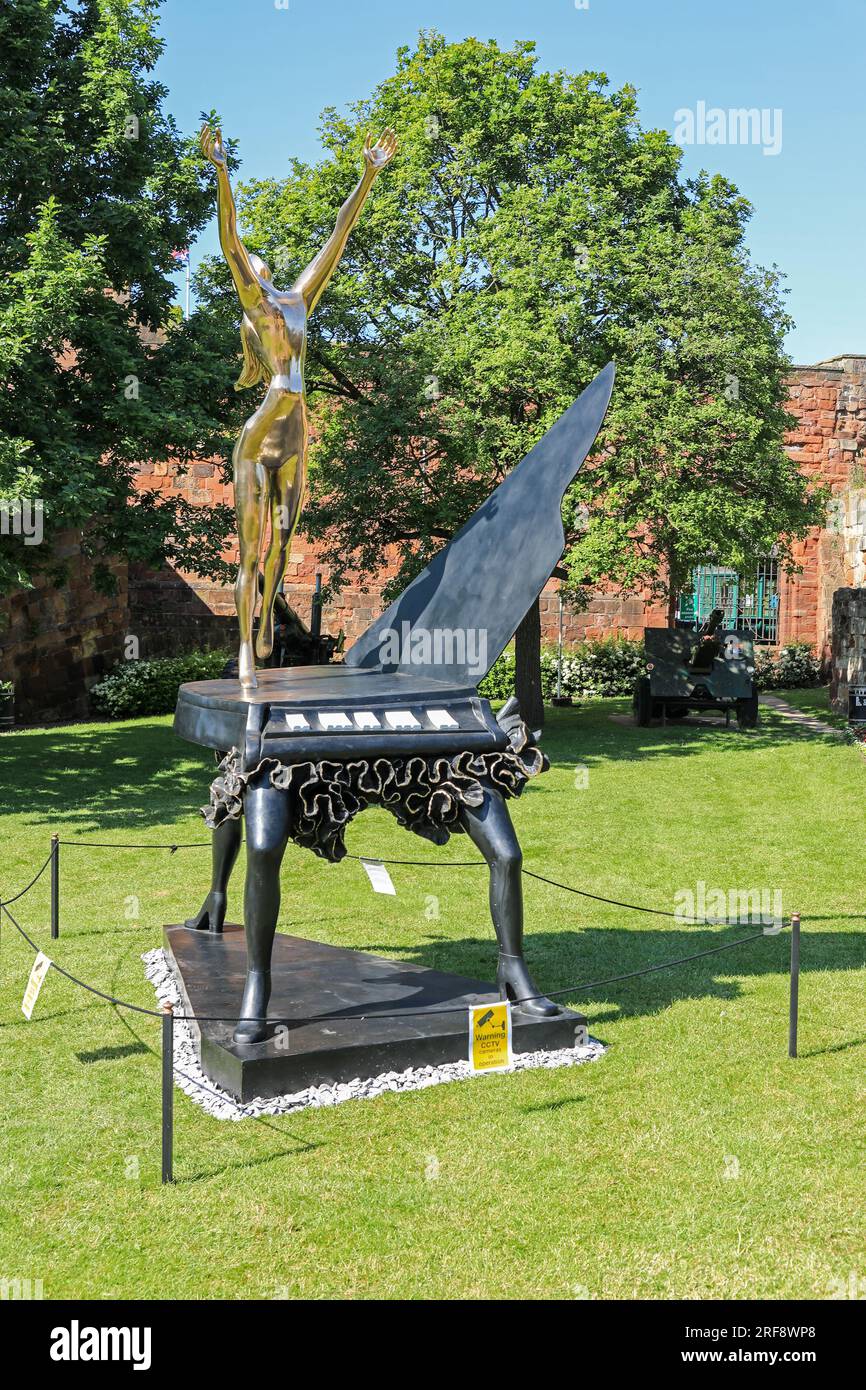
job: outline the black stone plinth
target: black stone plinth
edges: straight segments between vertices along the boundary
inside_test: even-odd
[[[276,1032],[259,1044],[239,1045],[232,1040],[234,1022],[207,1022],[207,1016],[233,1017],[242,997],[246,967],[243,928],[230,925],[221,935],[171,925],[165,928],[165,946],[173,962],[187,1012],[197,1016],[192,1028],[197,1037],[202,1069],[212,1080],[242,1102],[298,1091],[312,1085],[333,1084],[409,1068],[459,1061],[468,1057],[468,1006],[498,999],[495,988],[485,982],[278,933],[274,943],[269,1016],[284,1023],[289,1033]],[[585,1017],[567,1008],[551,1018],[535,1018],[515,1009],[512,1016],[514,1053],[574,1046],[576,1026],[585,1024]],[[459,1012],[436,1012],[459,1006]]]

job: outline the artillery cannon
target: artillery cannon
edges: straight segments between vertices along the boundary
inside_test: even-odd
[[[725,713],[727,723],[733,710],[736,714],[739,727],[754,728],[758,721],[758,696],[755,680],[754,633],[747,629],[727,629],[722,626],[724,614],[717,608],[697,631],[684,628],[645,628],[646,673],[636,681],[633,700],[635,721],[641,727],[649,726],[654,718],[681,720],[692,710],[717,710]]]

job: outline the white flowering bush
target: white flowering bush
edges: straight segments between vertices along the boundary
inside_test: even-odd
[[[563,651],[562,674],[562,693],[573,698],[611,697],[631,697],[636,680],[647,671],[643,642],[613,637],[608,639],[587,642]],[[824,683],[820,662],[808,644],[795,643],[778,650],[767,648],[756,648],[756,682],[759,690],[811,687]],[[515,652],[511,646],[499,658],[479,686],[479,694],[496,701],[508,699],[515,692]],[[557,648],[544,648],[541,657],[543,695],[548,701],[557,693]]]
[[[171,658],[127,661],[118,666],[112,674],[91,688],[90,698],[96,712],[112,718],[123,718],[171,713],[175,709],[179,685],[188,681],[214,679],[220,676],[229,657],[227,651],[208,651]]]
[[[792,643],[776,651],[765,648],[756,650],[756,682],[760,690],[805,688],[817,686],[826,683],[821,668],[821,664],[809,643]]]

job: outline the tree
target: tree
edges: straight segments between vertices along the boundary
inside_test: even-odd
[[[0,84],[5,95],[0,120],[0,496],[8,514],[28,501],[44,506],[45,545],[25,545],[23,537],[4,533],[0,555],[0,589],[25,585],[39,567],[62,573],[52,554],[51,538],[70,526],[81,530],[98,585],[111,584],[107,561],[116,554],[155,564],[167,558],[205,574],[223,575],[220,552],[231,518],[226,508],[204,511],[133,488],[136,466],[147,459],[190,459],[225,452],[228,426],[238,409],[224,365],[225,338],[214,315],[183,324],[173,306],[173,251],[185,248],[210,215],[213,193],[195,142],[182,137],[163,107],[166,89],[148,77],[162,47],[155,28],[159,0],[17,0],[0,11]]]
[[[646,583],[674,594],[697,554],[738,561],[778,540],[782,551],[818,517],[817,504],[782,448],[786,324],[776,274],[752,270],[742,242],[749,204],[722,178],[679,179],[680,152],[665,132],[639,128],[634,89],[609,92],[604,74],[540,71],[528,42],[506,51],[474,39],[454,44],[427,32],[414,51],[399,50],[396,73],[344,114],[326,109],[321,133],[328,156],[314,166],[294,160],[288,180],[253,182],[240,191],[241,212],[251,241],[280,277],[291,280],[320,244],[357,169],[365,130],[393,124],[402,140],[392,179],[377,188],[310,331],[308,377],[317,433],[304,530],[322,542],[334,585],[378,573],[387,552],[400,562],[388,594],[400,589],[536,441],[612,356],[618,361],[618,383],[595,463],[568,496],[565,574],[571,591],[610,578],[632,587]],[[538,616],[531,614],[518,631],[518,670],[528,674],[518,691],[531,722],[538,721]]]

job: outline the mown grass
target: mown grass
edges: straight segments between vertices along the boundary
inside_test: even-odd
[[[846,714],[839,714],[831,708],[829,698],[829,686],[818,686],[820,687],[796,689],[790,691],[768,692],[772,694],[777,693],[796,709],[841,730],[847,729],[850,725]]]
[[[781,889],[784,910],[804,913],[800,1059],[787,1059],[787,934],[571,998],[611,1050],[597,1065],[496,1077],[264,1121],[215,1122],[177,1092],[174,1187],[159,1187],[159,1041],[156,1021],[110,1007],[51,971],[29,1024],[19,1010],[32,954],[4,921],[0,1010],[2,1084],[0,1276],[42,1278],[46,1297],[713,1298],[827,1298],[835,1281],[865,1271],[863,1202],[866,981],[860,844],[866,771],[861,751],[836,739],[802,735],[769,713],[755,733],[695,726],[637,729],[615,721],[627,702],[603,701],[581,710],[551,711],[544,742],[554,766],[513,808],[527,867],[603,895],[672,909],[676,890],[696,886]],[[194,810],[204,799],[213,763],[173,738],[168,719],[6,734],[1,740],[3,841],[0,897],[15,892],[47,854],[49,837],[159,843],[207,839]],[[470,974],[490,975],[495,957],[483,869],[445,868],[472,855],[463,836],[440,852],[407,837],[385,813],[367,812],[350,829],[350,850],[435,861],[430,868],[393,869],[397,898],[374,896],[357,862],[331,867],[291,846],[285,860],[282,930]],[[196,905],[207,883],[209,852],[62,849],[61,941],[48,945],[48,876],[11,910],[60,964],[104,990],[149,1006],[154,1002],[139,957]],[[743,936],[742,926],[698,928],[605,906],[526,879],[528,957],[539,983],[550,990],[620,974]],[[239,911],[243,864],[238,864],[232,916]]]

